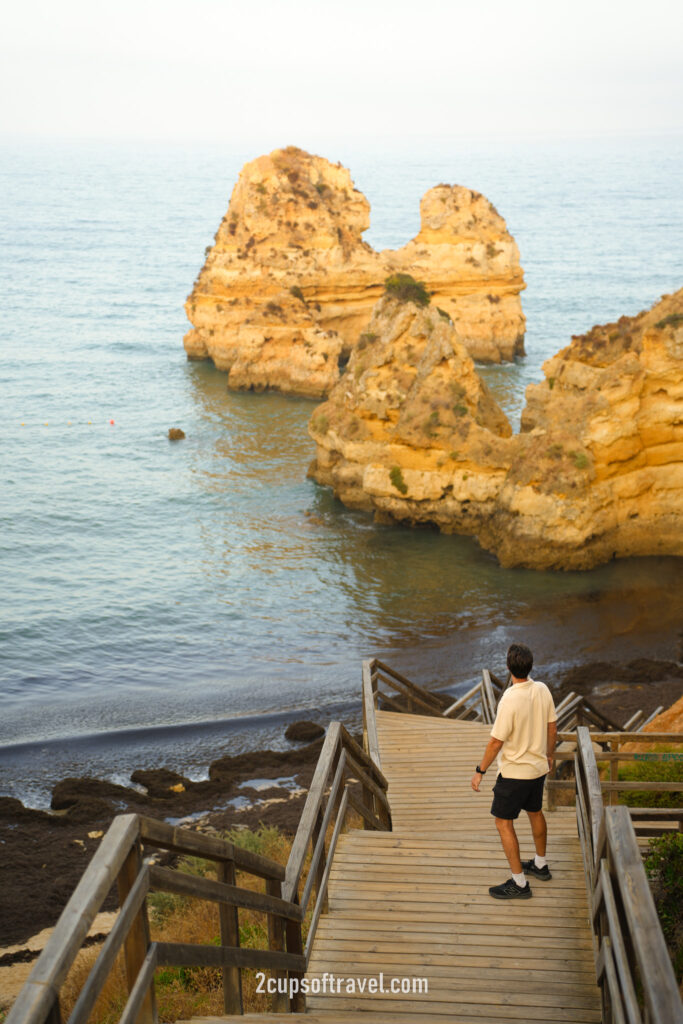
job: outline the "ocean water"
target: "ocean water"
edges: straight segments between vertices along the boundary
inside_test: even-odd
[[[283,724],[292,717],[354,716],[358,707],[361,658],[377,655],[429,685],[465,686],[486,665],[501,668],[509,640],[524,637],[536,649],[538,677],[551,679],[577,660],[674,655],[681,620],[680,561],[651,558],[617,562],[583,574],[503,570],[470,539],[375,525],[367,515],[347,510],[305,475],[314,449],[305,429],[314,405],[308,400],[227,392],[224,374],[185,359],[183,303],[223,214],[242,163],[258,154],[233,150],[5,142],[0,147],[0,205],[3,221],[0,269],[4,314],[0,328],[0,552],[0,791],[44,807],[55,777],[89,773],[123,780],[133,768],[165,763],[201,778],[212,758],[262,744],[283,746]],[[401,246],[419,230],[419,196],[441,180],[481,190],[496,204],[519,244],[526,279],[527,357],[514,364],[482,371],[511,418],[517,422],[527,384],[540,378],[542,361],[593,324],[636,312],[683,284],[683,145],[680,140],[497,144],[448,142],[440,151],[398,154],[345,151],[321,154],[346,164],[373,207],[367,239],[377,248]],[[170,426],[183,427],[188,439],[171,445],[165,437]]]

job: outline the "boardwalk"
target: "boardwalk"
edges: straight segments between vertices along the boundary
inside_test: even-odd
[[[342,836],[333,861],[329,893],[329,914],[322,917],[312,952],[308,977],[321,977],[327,972],[339,977],[427,977],[429,994],[412,996],[323,994],[307,997],[308,1019],[347,1020],[356,1010],[375,1011],[373,1018],[397,1021],[488,1022],[599,1022],[601,1018],[583,869],[574,808],[561,808],[549,814],[549,860],[554,878],[545,883],[532,879],[533,899],[526,902],[492,901],[487,888],[510,877],[490,812],[491,790],[496,771],[487,772],[479,794],[472,793],[468,783],[489,736],[490,726],[380,711],[377,716],[382,769],[388,779],[393,832],[352,831]],[[525,815],[518,830],[524,858],[534,854],[530,830]]]

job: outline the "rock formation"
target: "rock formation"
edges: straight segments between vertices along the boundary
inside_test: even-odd
[[[278,390],[319,397],[331,392],[382,291],[385,278],[395,272],[408,272],[424,281],[435,299],[458,324],[462,341],[475,357],[495,363],[523,353],[524,320],[519,295],[524,286],[517,247],[500,216],[483,196],[464,187],[441,185],[427,192],[421,203],[422,227],[417,237],[400,250],[375,252],[361,237],[369,225],[369,205],[344,167],[290,146],[245,164],[231,198],[229,208],[184,308],[193,326],[184,341],[189,359],[211,358],[217,367],[228,372],[230,387]]]
[[[478,376],[452,322],[436,309],[386,297],[377,305],[367,331],[359,339],[346,372],[325,403],[314,412],[308,428],[318,447],[311,475],[351,506],[373,510],[379,520],[435,524],[443,531],[473,535],[506,566],[584,569],[616,557],[652,554],[683,554],[680,511],[683,488],[683,290],[664,298],[648,312],[590,331],[544,364],[545,382],[528,387],[521,434],[513,437],[507,421]]]

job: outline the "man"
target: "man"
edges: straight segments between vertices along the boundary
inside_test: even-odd
[[[471,781],[472,789],[478,792],[482,778],[494,758],[499,754],[499,773],[493,789],[494,797],[491,810],[513,875],[505,883],[488,888],[490,895],[497,899],[531,899],[532,893],[526,874],[545,881],[552,877],[546,861],[547,826],[542,810],[543,791],[546,774],[552,766],[552,758],[557,736],[556,715],[552,697],[546,685],[529,677],[534,658],[529,648],[522,644],[511,644],[507,656],[507,665],[512,677],[512,685],[502,694],[488,745]],[[536,857],[522,863],[514,822],[522,809],[528,814],[536,850]]]

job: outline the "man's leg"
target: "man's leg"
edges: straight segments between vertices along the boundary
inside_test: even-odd
[[[514,826],[514,821],[510,819],[505,819],[496,817],[495,821],[501,840],[502,846],[509,863],[513,875],[518,875],[522,874],[522,867],[521,863],[519,845]]]
[[[533,836],[536,853],[541,857],[545,857],[547,842],[547,825],[545,817],[542,811],[534,812],[527,811]]]

